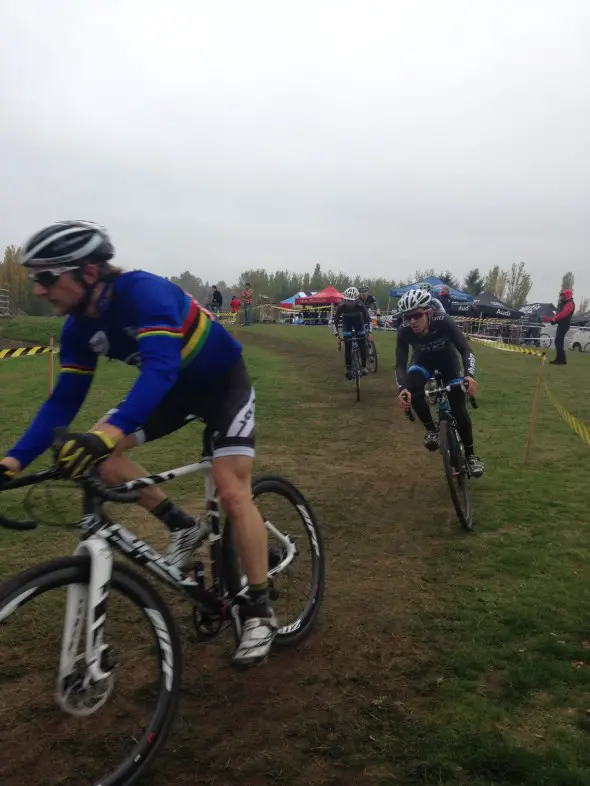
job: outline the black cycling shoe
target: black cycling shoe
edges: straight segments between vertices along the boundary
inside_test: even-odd
[[[433,431],[427,431],[424,438],[424,447],[428,450],[433,452],[439,449],[439,437],[437,432]]]
[[[348,369],[345,371],[345,375],[346,379],[351,380],[352,378],[352,371]]]

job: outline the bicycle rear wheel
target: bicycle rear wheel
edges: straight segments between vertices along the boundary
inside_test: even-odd
[[[469,481],[465,458],[462,446],[458,440],[454,429],[447,420],[441,420],[439,427],[439,443],[446,477],[452,501],[459,521],[464,529],[468,531],[473,530],[472,512],[468,485]]]
[[[252,491],[254,500],[265,522],[269,538],[269,568],[277,567],[285,558],[291,546],[295,547],[294,558],[283,570],[270,578],[269,594],[280,626],[273,645],[279,647],[295,646],[310,634],[315,624],[323,599],[325,575],[325,560],[322,536],[310,505],[296,487],[284,478],[276,475],[260,475],[253,480]],[[226,518],[222,537],[223,567],[229,593],[234,597],[240,593],[247,583],[234,548],[233,528],[230,521]]]
[[[4,703],[11,711],[0,714],[0,735],[14,753],[0,762],[0,781],[4,786],[26,783],[30,786],[73,786],[80,783],[119,786],[132,785],[146,772],[167,737],[180,696],[182,658],[178,633],[170,610],[146,580],[120,563],[114,563],[108,599],[104,606],[104,643],[110,647],[101,660],[101,667],[112,675],[85,689],[82,683],[87,673],[84,654],[85,635],[82,630],[74,671],[59,688],[59,701],[55,694],[67,588],[72,584],[88,585],[91,559],[87,556],[70,556],[30,568],[0,585],[0,673],[11,676],[11,690],[4,693]],[[112,646],[119,633],[121,645]],[[81,619],[86,626],[84,605]]]

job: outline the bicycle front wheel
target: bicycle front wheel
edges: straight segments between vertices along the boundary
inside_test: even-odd
[[[446,420],[442,420],[439,427],[439,443],[446,477],[452,501],[459,521],[464,529],[470,532],[473,528],[473,524],[468,484],[468,475],[461,446],[450,423]]]
[[[325,563],[323,542],[320,530],[311,507],[296,487],[282,477],[274,475],[262,475],[254,479],[252,489],[254,500],[265,522],[268,535],[269,573],[269,595],[280,625],[273,644],[278,647],[295,646],[311,633],[321,606],[324,591]],[[227,519],[224,526],[222,543],[225,576],[230,594],[235,597],[248,583],[240,568],[233,541],[233,528]]]
[[[0,762],[0,782],[4,786],[73,786],[83,783],[104,786],[125,786],[135,783],[151,764],[167,736],[179,701],[181,677],[181,649],[178,633],[170,611],[148,582],[121,563],[114,563],[105,614],[103,643],[108,646],[99,666],[111,676],[92,685],[83,684],[87,674],[84,654],[86,619],[84,602],[80,606],[81,634],[73,671],[55,693],[68,587],[89,585],[90,557],[84,556],[63,557],[26,570],[0,585],[0,673],[6,681],[3,687],[3,708],[0,712],[0,735],[4,742],[5,755]]]

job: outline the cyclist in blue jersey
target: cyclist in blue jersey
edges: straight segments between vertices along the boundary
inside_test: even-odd
[[[204,420],[204,453],[212,458],[212,471],[222,507],[235,527],[237,552],[249,582],[249,597],[242,639],[232,659],[238,665],[249,665],[267,657],[278,625],[268,600],[268,549],[266,527],[251,497],[251,478],[254,453],[254,425],[255,395],[242,356],[241,345],[188,294],[168,280],[141,270],[125,272],[111,264],[115,250],[105,229],[88,221],[55,222],[33,235],[22,247],[21,259],[34,283],[34,295],[49,301],[56,316],[67,315],[60,341],[61,372],[56,387],[21,438],[0,462],[0,487],[52,445],[63,474],[75,478],[96,463],[105,482],[114,485],[144,476],[148,473],[124,454],[132,447],[165,436],[197,418]],[[99,355],[139,367],[139,375],[126,397],[86,433],[67,432],[54,442],[54,428],[68,427],[82,405],[91,385]],[[170,530],[168,561],[183,571],[189,568],[201,531],[200,523],[176,505],[156,486],[141,490],[140,504],[154,515]]]

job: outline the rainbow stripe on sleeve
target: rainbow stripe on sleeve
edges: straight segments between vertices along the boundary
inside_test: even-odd
[[[183,343],[181,354],[181,368],[186,367],[200,352],[209,334],[212,322],[207,313],[189,293],[185,293],[185,305],[182,324],[179,328],[167,326],[150,326],[139,329],[136,334],[137,340],[148,337],[161,336],[182,339]]]
[[[82,366],[77,364],[65,364],[61,366],[61,373],[69,373],[81,375],[94,375],[95,369],[91,367]]]
[[[175,328],[168,326],[151,326],[142,328],[137,331],[136,336],[137,340],[144,338],[158,336],[183,339],[184,337],[182,327]]]

